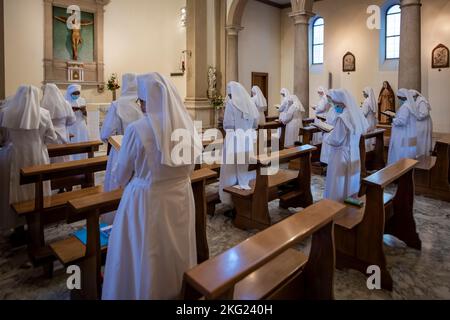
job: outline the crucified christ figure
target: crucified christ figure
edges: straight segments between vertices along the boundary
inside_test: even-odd
[[[69,28],[72,32],[71,36],[72,50],[73,61],[78,61],[78,55],[79,47],[82,43],[83,40],[81,36],[81,27],[84,26],[88,26],[93,24],[94,22],[92,21],[82,20],[78,23],[79,22],[75,19],[71,21],[71,27]],[[67,23],[68,17],[58,16],[54,16],[55,19],[64,23]],[[75,14],[75,11],[73,11],[72,14]]]

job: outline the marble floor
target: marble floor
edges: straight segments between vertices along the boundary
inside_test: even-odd
[[[408,248],[401,242],[393,238],[385,237],[385,250],[389,269],[394,281],[394,292],[379,290],[371,291],[367,289],[365,276],[355,271],[350,270],[336,271],[335,276],[335,297],[340,300],[345,299],[353,300],[362,299],[393,299],[397,300],[408,299],[450,299],[450,203],[448,203],[417,196],[415,200],[414,208],[418,231],[423,245],[422,251],[418,251]],[[55,276],[51,279],[43,278],[41,269],[33,269],[27,259],[26,248],[12,249],[6,239],[0,237],[0,299],[19,299],[44,300],[55,299],[60,300],[69,299],[69,292],[66,286],[67,276],[61,266],[57,266]],[[239,243],[255,233],[240,230],[235,228],[230,219],[221,214],[227,209],[219,205],[215,216],[208,218],[207,232],[211,255],[214,256]],[[81,225],[61,225],[46,230],[46,238],[52,240],[66,237]],[[301,209],[282,210],[278,208],[278,201],[273,201],[270,205],[270,213],[273,220],[278,221]],[[314,176],[312,185],[314,200],[318,202],[322,197],[324,182],[323,177]],[[306,252],[310,249],[307,241],[298,248]],[[97,181],[103,180],[100,175]],[[216,184],[209,188],[217,188]]]

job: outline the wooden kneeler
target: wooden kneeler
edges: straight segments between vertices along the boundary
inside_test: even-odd
[[[393,282],[390,274],[387,268],[387,264],[383,249],[383,234],[390,234],[405,242],[410,247],[421,250],[421,241],[416,230],[416,226],[413,214],[414,194],[414,168],[418,161],[410,159],[404,159],[363,180],[363,184],[366,186],[366,196],[361,198],[366,202],[364,208],[348,206],[342,217],[336,220],[335,235],[337,268],[352,268],[366,274],[368,267],[372,265],[378,266],[381,270],[381,284],[383,289],[392,290]],[[394,197],[384,194],[384,188],[393,183],[397,183],[397,191]]]

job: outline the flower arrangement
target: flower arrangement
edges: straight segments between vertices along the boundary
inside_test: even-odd
[[[113,101],[117,100],[116,99],[116,90],[120,89],[120,84],[119,86],[117,74],[113,73],[109,79],[108,80],[107,85],[107,89],[113,93]]]
[[[210,100],[211,102],[211,104],[214,108],[219,110],[223,108],[224,107],[224,103],[225,99],[220,95],[218,95],[214,97]]]

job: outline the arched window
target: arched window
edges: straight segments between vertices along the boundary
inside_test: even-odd
[[[323,64],[324,60],[324,19],[322,18],[318,18],[314,21],[312,29],[312,64]]]
[[[399,59],[400,55],[400,42],[401,20],[401,10],[400,5],[393,5],[387,10],[386,15],[386,37],[385,50],[386,48],[385,55],[386,59]]]

